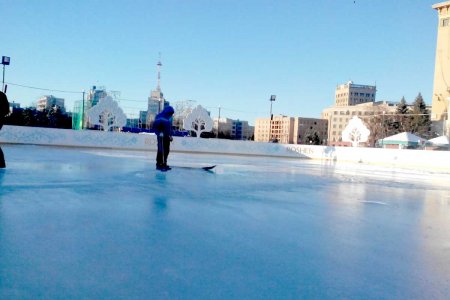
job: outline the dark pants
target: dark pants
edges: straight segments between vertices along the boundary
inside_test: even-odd
[[[156,166],[159,167],[166,166],[167,164],[167,160],[170,150],[170,138],[168,137],[157,137],[158,145],[156,161]]]
[[[4,155],[2,150],[0,146],[0,168],[5,168],[6,166],[4,158]],[[3,117],[0,117],[0,131],[1,129],[2,128],[4,123],[3,122]]]
[[[0,168],[5,168],[6,166],[4,158],[4,155],[2,150],[0,146]]]

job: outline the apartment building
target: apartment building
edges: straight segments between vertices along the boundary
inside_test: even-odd
[[[249,125],[247,121],[235,120],[227,118],[213,118],[213,132],[217,135],[218,132],[233,139],[238,140],[249,140],[253,137],[254,133],[254,127]]]
[[[64,99],[62,98],[58,98],[52,95],[47,95],[38,99],[36,105],[36,110],[40,111],[49,110],[55,107],[61,108],[60,109],[64,112],[65,112]]]
[[[268,118],[257,118],[255,122],[255,141],[262,142],[276,141],[285,144],[306,144],[317,134],[321,144],[327,137],[327,128],[328,120],[312,118],[293,117],[281,116],[274,116],[272,121]]]
[[[294,124],[295,118],[291,117],[283,116],[274,116],[272,121],[270,118],[257,118],[255,122],[255,141],[260,142],[270,142],[275,141],[281,143],[289,144],[293,144],[294,137],[293,136],[294,128]]]

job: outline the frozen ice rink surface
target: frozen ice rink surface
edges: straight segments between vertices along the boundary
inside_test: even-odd
[[[172,153],[168,160],[171,165],[194,166],[218,165],[213,173],[197,169],[175,168],[165,174],[154,170],[155,152],[142,152],[12,145],[2,145],[8,168],[0,171],[0,299],[335,299],[448,299],[450,292],[450,175],[424,171],[412,171],[355,164],[325,163],[318,161],[235,156],[195,155]]]

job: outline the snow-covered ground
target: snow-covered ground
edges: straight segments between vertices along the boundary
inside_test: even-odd
[[[198,167],[218,164],[213,173],[197,169],[177,168],[165,173],[155,171],[155,152],[123,151],[16,145],[2,145],[8,168],[0,171],[0,299],[337,299],[447,299],[450,292],[450,174],[379,167],[359,164],[322,163],[318,161],[240,156],[197,155],[174,153],[168,158],[171,166]]]

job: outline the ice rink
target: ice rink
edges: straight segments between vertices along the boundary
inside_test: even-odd
[[[318,161],[259,157],[200,155],[170,153],[169,165],[184,167],[218,166],[212,173],[199,169],[177,168],[165,173],[155,171],[155,152],[123,151],[17,145],[2,145],[8,169],[0,170],[0,299],[449,299],[450,289],[450,174]]]

